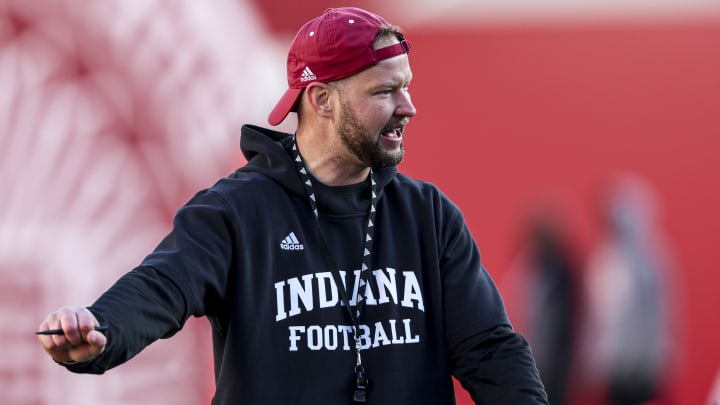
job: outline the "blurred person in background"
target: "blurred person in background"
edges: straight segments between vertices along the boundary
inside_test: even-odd
[[[480,262],[480,254],[458,207],[433,185],[397,173],[396,165],[403,159],[403,134],[408,121],[417,113],[407,90],[412,77],[407,57],[411,47],[399,29],[378,16],[357,8],[331,9],[301,27],[288,54],[288,89],[269,116],[269,123],[277,126],[292,110],[298,114],[297,133],[289,134],[249,125],[242,127],[241,147],[249,163],[196,196],[177,212],[172,231],[138,267],[126,274],[90,307],[64,307],[52,313],[39,325],[41,330],[58,329],[57,334],[39,335],[41,345],[54,361],[75,372],[100,374],[131,359],[153,341],[175,335],[190,316],[206,316],[212,324],[216,388],[213,404],[339,404],[343,403],[402,404],[454,404],[453,375],[478,403],[548,404],[527,340],[513,331],[495,284]]]
[[[503,284],[508,311],[518,332],[526,336],[532,347],[534,356],[551,405],[566,405],[576,335],[577,277],[579,268],[577,254],[558,208],[547,203],[535,205],[524,225],[520,250],[512,262],[503,280]]]
[[[645,179],[633,174],[619,174],[611,180],[607,194],[602,202],[603,238],[590,255],[584,274],[585,320],[581,352],[582,374],[589,388],[603,392],[610,405],[638,405],[662,398],[664,384],[673,364],[673,325],[675,296],[671,278],[674,270],[667,243],[659,223],[658,200],[653,189]]]

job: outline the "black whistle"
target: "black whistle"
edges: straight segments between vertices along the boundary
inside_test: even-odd
[[[355,383],[355,387],[352,398],[353,404],[363,404],[367,402],[367,393],[369,382],[367,378],[362,371],[358,371],[356,376]]]

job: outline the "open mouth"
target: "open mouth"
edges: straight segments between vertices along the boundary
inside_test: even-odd
[[[394,139],[402,139],[403,129],[402,127],[397,127],[399,128],[395,128],[385,131],[382,133],[383,137]]]

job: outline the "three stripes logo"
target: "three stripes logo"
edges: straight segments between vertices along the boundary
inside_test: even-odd
[[[294,232],[292,232],[282,240],[280,244],[281,249],[286,250],[304,250],[304,245],[300,243],[296,236],[295,236]]]
[[[316,75],[306,66],[301,75],[300,82],[305,82],[315,80],[317,79]]]

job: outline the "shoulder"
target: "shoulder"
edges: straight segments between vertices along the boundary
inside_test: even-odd
[[[220,206],[233,211],[240,209],[247,208],[253,205],[263,205],[273,201],[279,201],[281,195],[287,196],[287,192],[273,180],[257,172],[246,172],[237,170],[226,177],[218,180],[211,186],[196,192],[194,196],[187,202],[186,206],[203,205],[216,206]]]
[[[443,195],[443,194],[439,187],[433,183],[413,178],[405,174],[398,173],[393,180],[388,186],[390,187],[394,187],[400,192],[427,195]]]
[[[394,193],[415,199],[418,203],[430,203],[434,205],[440,204],[452,208],[457,208],[454,202],[435,184],[431,182],[416,179],[404,174],[398,173],[388,187]]]
[[[391,208],[411,212],[416,216],[428,219],[432,218],[439,224],[452,227],[461,226],[464,222],[464,215],[458,206],[434,183],[415,179],[407,175],[398,173],[391,183],[387,185],[384,198]]]
[[[232,173],[226,177],[219,180],[213,185],[201,192],[213,193],[228,199],[232,199],[244,196],[246,198],[251,191],[255,195],[259,192],[271,192],[275,189],[281,192],[282,188],[273,179],[258,172],[249,171],[245,171],[241,168]]]

